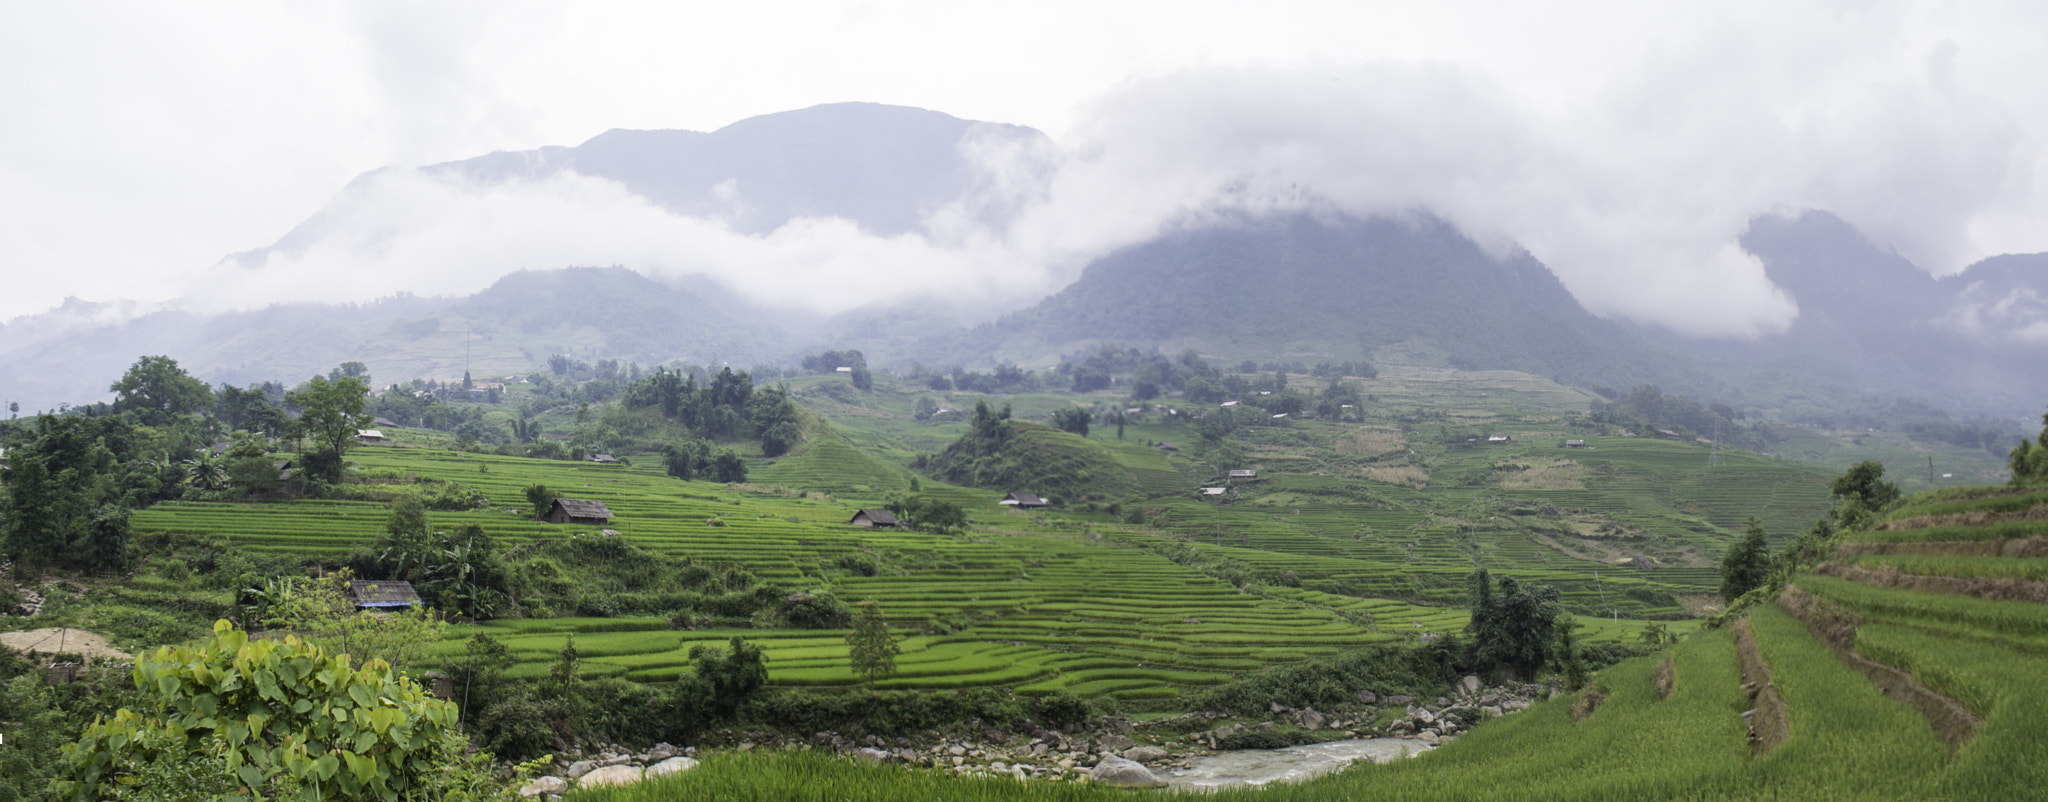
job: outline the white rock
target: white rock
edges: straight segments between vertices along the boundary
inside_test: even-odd
[[[1128,760],[1147,764],[1162,761],[1170,755],[1162,748],[1151,746],[1137,746],[1123,752],[1122,757]]]
[[[587,760],[580,760],[571,764],[565,773],[569,779],[579,779],[594,770],[598,766],[595,762]]]
[[[1113,787],[1136,788],[1148,788],[1166,785],[1142,764],[1119,757],[1111,756],[1098,763],[1090,773],[1090,779],[1096,783]]]
[[[891,755],[887,752],[871,747],[864,747],[852,753],[855,758],[868,763],[878,763],[885,762]]]
[[[622,764],[598,768],[579,778],[578,788],[593,788],[633,784],[639,781],[644,777],[643,770],[636,766]]]
[[[567,789],[567,782],[562,778],[551,776],[543,776],[537,778],[521,787],[518,792],[522,798],[532,798],[550,794],[558,794]]]
[[[644,776],[649,779],[684,772],[693,769],[699,765],[698,761],[689,757],[675,756],[666,759],[646,769]]]

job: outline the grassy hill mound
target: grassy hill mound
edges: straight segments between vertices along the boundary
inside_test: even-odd
[[[766,467],[749,474],[754,482],[801,490],[875,497],[908,487],[911,475],[904,467],[879,459],[855,445],[834,424],[806,410],[802,413],[804,442]]]
[[[1007,408],[1000,414],[989,412],[984,404],[972,429],[932,460],[931,469],[938,476],[958,484],[1005,489],[1042,495],[1059,503],[1077,502],[1083,499],[1118,498],[1135,492],[1139,483],[1108,448],[1087,438],[1030,422],[1009,420]]]

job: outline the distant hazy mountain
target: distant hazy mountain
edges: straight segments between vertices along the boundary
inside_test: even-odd
[[[346,360],[365,361],[379,380],[499,375],[531,369],[552,353],[654,364],[677,359],[751,365],[827,348],[863,348],[874,365],[982,366],[1003,359],[1039,368],[1100,344],[1190,348],[1223,360],[1367,361],[1529,371],[1585,386],[1621,389],[1646,381],[1705,400],[1773,410],[1874,393],[1929,402],[1901,408],[2022,417],[2048,400],[2048,254],[1995,257],[1940,281],[1830,214],[1759,217],[1741,241],[1802,310],[1788,331],[1751,341],[1703,341],[1589,315],[1546,267],[1525,253],[1496,258],[1449,224],[1424,213],[1366,220],[1317,213],[1235,220],[1176,230],[1096,259],[1071,286],[1000,321],[965,331],[943,303],[907,309],[866,308],[827,318],[757,309],[707,279],[671,285],[619,268],[522,271],[468,298],[397,297],[354,305],[295,304],[221,315],[157,312],[80,302],[0,327],[0,397],[32,409],[106,398],[108,384],[141,354],[169,354],[209,381],[297,380]],[[981,149],[1048,147],[1039,132],[895,106],[835,104],[753,118],[710,132],[613,130],[577,146],[495,154],[422,168],[423,174],[478,187],[574,174],[605,178],[673,213],[724,220],[735,230],[760,235],[798,217],[838,216],[880,236],[918,233],[932,210],[953,208],[998,224],[1015,210],[983,205],[986,174],[974,157]],[[356,204],[371,202],[374,173],[360,177],[318,213],[268,247],[231,257],[259,271],[270,253],[297,253],[339,229]]]
[[[977,341],[996,353],[1021,359],[1035,351],[1073,352],[1100,343],[1187,348],[1232,359],[1344,362],[1355,360],[1435,363],[1471,369],[1511,369],[1619,388],[1658,377],[1664,369],[1633,333],[1585,311],[1549,269],[1525,252],[1504,259],[1491,256],[1450,224],[1426,215],[1365,220],[1301,214],[1172,233],[1093,262],[1072,286],[977,333]]]
[[[1692,341],[1666,334],[1654,338],[1673,350],[1716,358],[1713,370],[1732,365],[1805,377],[1809,384],[1826,383],[1923,399],[1943,408],[1978,414],[2020,415],[2048,401],[2048,331],[2048,255],[1996,256],[1939,280],[1830,213],[1808,212],[1797,215],[1757,217],[1742,239],[1743,246],[1762,261],[1772,282],[1792,296],[1801,312],[1789,330],[1752,341]]]
[[[141,355],[170,354],[184,369],[212,383],[294,382],[325,372],[344,361],[363,361],[379,383],[421,378],[458,379],[466,369],[479,378],[527,372],[557,352],[588,361],[610,357],[652,365],[678,359],[745,366],[783,356],[785,335],[756,316],[732,313],[689,292],[619,267],[514,272],[477,295],[456,299],[403,296],[361,305],[292,304],[212,316],[166,310],[114,325],[83,325],[34,345],[0,353],[0,401],[19,400],[28,411],[107,399],[109,386]],[[30,318],[1,333],[47,320]]]
[[[854,221],[871,234],[890,235],[919,231],[928,213],[977,193],[986,179],[969,157],[973,148],[1049,142],[1042,133],[1026,127],[964,120],[934,111],[869,103],[839,103],[749,118],[709,133],[680,130],[610,130],[574,147],[550,146],[528,151],[504,152],[421,168],[422,173],[483,186],[546,178],[564,171],[617,181],[627,189],[676,214],[726,220],[736,231],[762,235],[797,217],[836,217]],[[296,255],[313,245],[359,202],[376,171],[358,177],[321,210],[270,246],[232,256],[245,266],[259,266],[270,251]],[[978,207],[983,217],[1001,217],[1011,210]]]

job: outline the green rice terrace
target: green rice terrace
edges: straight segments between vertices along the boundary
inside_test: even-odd
[[[1466,636],[1474,570],[1555,591],[1582,644],[1662,651],[1612,664],[1584,686],[1460,733],[1420,759],[1361,765],[1294,785],[1218,797],[1470,799],[2005,797],[2045,781],[2042,677],[2048,676],[2047,490],[1940,486],[1869,514],[1819,546],[1798,536],[1839,513],[1837,471],[1671,433],[1650,436],[1588,419],[1589,394],[1531,376],[1395,368],[1358,384],[1367,403],[1319,421],[1177,400],[1137,403],[1109,393],[993,395],[903,388],[887,377],[864,393],[831,376],[786,383],[801,408],[802,442],[773,459],[743,441],[747,482],[686,481],[665,473],[663,453],[625,453],[612,464],[456,450],[444,433],[392,428],[390,442],[351,449],[347,482],[328,499],[161,502],[132,514],[134,533],[160,543],[218,543],[303,563],[360,564],[394,518],[394,497],[460,501],[426,513],[434,530],[480,530],[523,568],[517,582],[551,590],[515,599],[488,621],[452,625],[426,652],[453,665],[487,642],[505,650],[504,678],[549,688],[573,653],[578,676],[662,698],[724,670],[727,643],[758,648],[766,684],[796,701],[918,691],[964,707],[1012,698],[1164,721],[1204,703],[1256,713],[1306,687],[1351,721],[1328,733],[1283,726],[1280,743],[1387,733],[1399,711],[1376,712],[1312,675],[1377,654],[1425,660],[1437,638]],[[1057,782],[939,776],[912,767],[856,765],[796,751],[708,754],[704,768],[620,791],[573,791],[574,799],[778,798],[764,789],[801,785],[818,798],[1091,798],[1108,790]],[[891,670],[861,674],[848,620],[800,625],[773,610],[817,598],[875,602],[898,643]],[[1753,522],[1771,555],[1808,549],[1826,559],[1779,565],[1768,586],[1723,604],[1723,556]],[[1009,462],[972,465],[1013,478],[998,487],[949,484],[934,475],[949,447],[979,435],[1010,437]],[[957,505],[964,526],[854,526],[854,513],[908,500]],[[605,522],[541,523],[528,494],[535,485],[610,509]],[[1087,432],[1046,425],[1077,407],[1092,409]],[[1054,495],[1044,508],[998,504],[1007,493]],[[1436,688],[1449,678],[1406,674],[1395,687]],[[160,564],[136,588],[174,585]],[[641,578],[596,582],[600,568]],[[776,721],[806,720],[786,703]]]
[[[1922,493],[1887,513],[1870,529],[1844,534],[1832,558],[1758,598],[1757,607],[1720,629],[1699,631],[1660,654],[1628,660],[1596,675],[1583,693],[1555,697],[1524,714],[1493,721],[1418,759],[1360,765],[1298,784],[1218,791],[1213,798],[1294,800],[1379,799],[2033,799],[2048,780],[2048,709],[2048,584],[2035,579],[2033,564],[2048,555],[2048,510],[2040,490],[1980,487]],[[670,799],[711,791],[758,799],[744,790],[780,782],[807,789],[810,798],[885,799],[907,792],[934,799],[1110,799],[1120,792],[966,779],[934,784],[915,771],[820,760],[804,752],[761,756],[717,755],[698,772],[622,790],[578,793],[578,800]]]

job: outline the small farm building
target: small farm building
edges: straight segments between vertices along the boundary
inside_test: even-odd
[[[381,580],[350,580],[349,596],[357,608],[378,610],[389,609],[403,609],[422,602],[410,582]]]
[[[607,524],[613,513],[600,501],[559,498],[554,501],[546,518],[549,523],[569,523],[599,525]]]
[[[588,456],[587,460],[594,463],[607,464],[617,464],[619,460],[608,454],[597,453]]]
[[[1489,436],[1486,441],[1490,444],[1495,444],[1511,442],[1512,438],[1504,434],[1495,434]]]
[[[1228,471],[1227,477],[1233,479],[1249,479],[1256,478],[1256,471],[1248,469],[1234,469]]]
[[[1204,487],[1200,489],[1203,496],[1219,496],[1225,494],[1229,488],[1221,487]]]
[[[385,436],[379,430],[369,429],[357,430],[356,435],[361,443],[380,443],[386,440]]]
[[[1049,502],[1044,498],[1028,493],[1012,492],[997,503],[1001,505],[1025,508],[1034,508],[1047,506]]]
[[[1564,447],[1569,448],[1586,448],[1586,441],[1581,439],[1565,440]]]
[[[900,526],[900,522],[893,514],[886,510],[878,509],[858,509],[848,523],[852,525],[868,528]]]
[[[1158,450],[1166,452],[1177,452],[1178,448],[1174,444],[1166,442],[1160,442],[1154,447]]]

